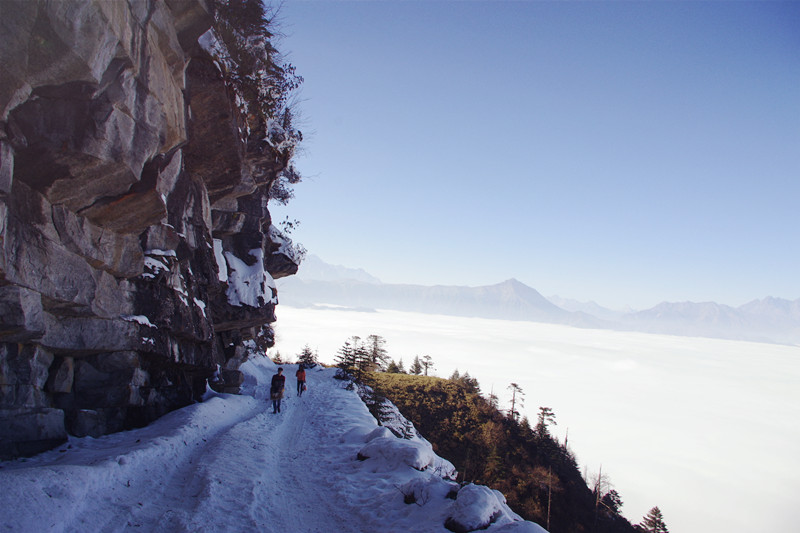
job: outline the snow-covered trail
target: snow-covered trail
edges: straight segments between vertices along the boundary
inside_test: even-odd
[[[326,532],[333,528],[340,531],[357,531],[342,509],[342,502],[331,499],[330,483],[326,483],[322,474],[335,463],[354,458],[343,457],[339,438],[348,421],[335,416],[343,410],[335,405],[343,400],[329,372],[322,372],[300,399],[295,394],[293,367],[287,367],[289,375],[281,414],[272,414],[271,402],[266,399],[266,386],[257,388],[256,395],[261,406],[256,414],[234,426],[218,438],[213,452],[196,469],[194,484],[197,490],[192,509],[180,519],[181,531],[283,531]],[[307,371],[312,381],[316,373]]]
[[[390,532],[447,532],[443,525],[449,516],[464,516],[467,521],[482,513],[500,518],[487,531],[543,532],[531,522],[523,522],[490,490],[480,503],[459,508],[458,502],[444,497],[457,485],[442,479],[439,467],[453,466],[434,455],[427,441],[398,439],[380,427],[354,391],[345,389],[346,382],[334,379],[332,369],[307,370],[308,391],[298,398],[295,393],[294,365],[286,365],[287,385],[281,413],[273,415],[267,392],[274,364],[266,358],[245,363],[246,379],[242,395],[210,395],[204,402],[170,413],[148,427],[97,438],[71,438],[67,444],[33,458],[0,463],[0,530],[20,532],[119,532],[124,531],[233,532],[249,531],[306,533],[383,531]],[[413,491],[418,504],[405,504],[403,496]],[[360,462],[355,456],[369,448],[369,459]]]
[[[343,410],[342,395],[328,372],[310,373],[310,389],[300,398],[295,397],[293,367],[287,367],[287,393],[280,414],[273,415],[266,384],[258,384],[250,390],[253,396],[220,396],[167,415],[149,427],[96,439],[74,439],[57,450],[26,460],[2,463],[0,505],[3,528],[16,531],[124,531],[130,529],[184,531],[329,531],[331,526],[340,531],[356,531],[341,504],[331,500],[329,488],[320,484],[325,465],[342,453],[339,438],[347,421],[336,420]]]

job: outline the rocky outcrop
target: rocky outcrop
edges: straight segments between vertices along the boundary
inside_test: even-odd
[[[0,3],[0,52],[0,458],[35,453],[64,440],[67,434],[95,436],[145,424],[168,411],[201,399],[209,381],[220,390],[235,391],[242,379],[237,370],[250,348],[270,346],[277,294],[272,279],[296,273],[298,263],[291,245],[272,225],[267,205],[271,185],[289,165],[293,147],[252,146],[245,140],[243,120],[220,64],[197,41],[215,23],[205,0],[63,0],[8,0]]]

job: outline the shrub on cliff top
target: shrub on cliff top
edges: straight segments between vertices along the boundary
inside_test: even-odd
[[[228,84],[233,89],[245,128],[242,133],[250,154],[276,155],[283,163],[284,167],[272,184],[270,191],[270,198],[285,204],[293,195],[291,185],[300,181],[301,177],[290,161],[298,144],[302,139],[302,134],[295,126],[296,114],[291,104],[292,96],[302,83],[304,78],[296,74],[296,67],[285,61],[273,43],[278,35],[277,24],[278,7],[267,6],[260,0],[215,0],[210,4],[215,18],[214,31],[217,41],[210,51],[218,62]]]

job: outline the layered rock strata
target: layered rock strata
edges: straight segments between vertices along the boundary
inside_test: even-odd
[[[0,458],[35,453],[63,441],[68,434],[95,436],[145,424],[166,412],[200,399],[209,382],[219,390],[236,391],[242,379],[237,370],[250,348],[270,346],[277,294],[273,280],[298,270],[292,246],[272,225],[267,205],[271,183],[286,169],[292,153],[267,146],[253,152],[243,138],[242,118],[219,64],[198,45],[198,38],[212,27],[213,19],[204,0],[21,0],[0,2],[0,278]]]

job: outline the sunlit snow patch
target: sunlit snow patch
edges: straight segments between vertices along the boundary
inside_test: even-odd
[[[228,288],[227,293],[228,301],[231,305],[238,306],[247,305],[253,307],[260,307],[268,303],[277,304],[277,298],[273,295],[277,292],[274,280],[264,268],[263,250],[259,248],[250,250],[249,255],[255,258],[255,262],[251,266],[230,252],[223,252],[231,272],[228,278]]]
[[[227,263],[223,254],[223,247],[221,239],[213,239],[213,247],[214,253],[218,268],[218,279],[223,282],[227,282],[228,278]]]
[[[156,326],[150,322],[149,318],[143,315],[122,315],[120,318],[127,321],[139,323],[141,325],[150,327],[155,328]]]

